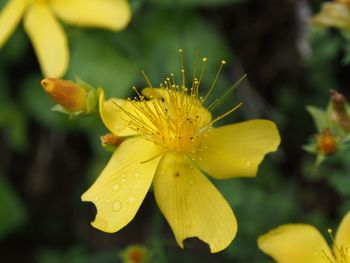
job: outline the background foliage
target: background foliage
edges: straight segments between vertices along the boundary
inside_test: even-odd
[[[295,222],[311,223],[325,233],[329,227],[335,229],[342,216],[350,209],[350,155],[346,152],[327,159],[320,168],[314,166],[315,157],[303,151],[302,146],[317,132],[305,108],[306,104],[325,108],[328,102],[330,89],[337,89],[349,98],[349,75],[350,47],[346,33],[330,29],[312,28],[308,22],[308,17],[319,9],[322,1],[313,1],[314,7],[306,1],[272,0],[259,1],[249,0],[132,0],[133,20],[125,31],[118,33],[64,26],[70,40],[71,62],[66,78],[73,79],[76,74],[93,85],[104,87],[108,96],[128,97],[134,84],[141,89],[146,84],[139,70],[143,68],[154,83],[160,83],[166,74],[179,72],[178,48],[184,48],[187,71],[191,73],[195,53],[209,58],[203,87],[209,87],[223,58],[228,62],[213,95],[218,96],[246,72],[248,77],[233,96],[218,110],[217,114],[242,101],[244,106],[223,121],[227,123],[252,118],[269,118],[276,122],[282,134],[282,144],[278,152],[267,157],[261,166],[258,177],[253,179],[237,179],[214,182],[230,203],[238,219],[239,232],[231,246],[219,254],[211,255],[205,245],[194,239],[186,241],[186,249],[182,250],[177,246],[169,227],[156,206],[153,195],[149,193],[137,216],[127,227],[115,234],[106,234],[92,228],[89,224],[95,213],[93,205],[80,202],[80,196],[96,177],[111,155],[100,147],[99,136],[107,131],[95,116],[69,121],[66,116],[49,111],[53,103],[39,86],[41,77],[35,55],[23,28],[19,28],[0,52],[0,262],[76,263],[98,263],[121,262],[128,246],[138,244],[144,248],[151,262],[217,262],[266,263],[272,261],[257,249],[256,238],[270,229],[284,223]],[[7,1],[0,0],[0,8]]]

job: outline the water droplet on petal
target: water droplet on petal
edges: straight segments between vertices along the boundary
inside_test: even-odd
[[[95,196],[95,200],[99,200],[99,197],[97,196]]]
[[[118,201],[116,201],[114,202],[112,207],[113,211],[119,211],[122,207],[122,203]]]
[[[126,181],[126,175],[124,174],[120,177],[122,178],[121,181],[124,182]]]
[[[130,204],[134,204],[136,202],[137,198],[133,196],[130,196],[128,199],[128,203]]]
[[[251,162],[247,161],[246,164],[246,166],[249,166],[247,167],[251,166]]]
[[[112,188],[114,192],[115,190],[116,192],[120,190],[120,186],[118,184],[115,184],[115,186],[114,184]]]

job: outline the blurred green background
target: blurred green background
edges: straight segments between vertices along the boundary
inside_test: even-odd
[[[349,65],[350,57],[349,40],[339,31],[332,29],[319,29],[309,26],[309,16],[318,11],[323,1],[289,0],[132,0],[133,18],[126,30],[116,33],[107,31],[64,26],[69,38],[71,61],[66,79],[72,79],[77,75],[92,85],[104,87],[108,96],[128,97],[131,93],[133,84],[140,88],[147,86],[139,70],[144,69],[153,83],[160,83],[167,74],[173,72],[179,75],[180,66],[178,48],[185,49],[185,67],[191,72],[195,54],[209,57],[202,91],[208,88],[216,73],[222,59],[228,60],[213,95],[219,96],[246,72],[248,77],[231,97],[213,114],[221,114],[240,101],[244,105],[220,123],[224,124],[255,118],[267,118],[275,121],[280,129],[282,142],[278,152],[268,156],[261,165],[257,178],[213,181],[229,202],[237,217],[239,228],[237,237],[227,249],[217,254],[210,254],[206,245],[193,238],[185,242],[186,250],[179,248],[168,225],[156,205],[152,191],[148,194],[134,220],[117,234],[106,234],[91,227],[90,222],[95,216],[94,205],[80,202],[80,196],[98,175],[111,155],[100,146],[99,136],[107,132],[96,115],[71,121],[66,116],[49,110],[54,104],[40,87],[41,75],[33,48],[21,25],[0,52],[0,262],[77,263],[103,263],[122,262],[128,246],[137,244],[142,248],[150,262],[216,262],[267,263],[273,261],[257,249],[256,238],[277,225],[293,222],[313,223],[325,235],[329,227],[335,229],[343,216],[350,209],[350,155],[345,153],[330,158],[317,169],[314,165],[315,157],[303,151],[302,147],[315,132],[312,120],[305,109],[306,105],[327,106],[330,89],[337,89],[350,99],[349,86],[350,82]],[[6,0],[0,0],[0,8],[4,6]]]

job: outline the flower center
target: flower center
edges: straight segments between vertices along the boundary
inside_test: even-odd
[[[227,111],[227,112],[213,119],[209,110],[220,102],[226,99],[230,93],[234,90],[245,77],[245,75],[227,90],[222,97],[217,99],[206,108],[203,106],[213,89],[223,66],[226,62],[223,60],[215,77],[205,97],[199,97],[199,87],[203,76],[204,68],[207,58],[202,59],[202,64],[199,76],[194,74],[191,87],[187,88],[185,83],[185,72],[183,60],[183,51],[179,50],[181,58],[181,85],[176,84],[174,75],[172,74],[161,83],[159,88],[154,88],[150,81],[144,72],[142,72],[148,84],[148,88],[143,89],[141,94],[134,88],[137,95],[133,100],[128,100],[133,104],[134,112],[123,111],[130,117],[129,126],[138,133],[162,148],[165,151],[172,151],[181,152],[185,154],[194,155],[198,151],[205,149],[204,140],[211,128],[213,123],[223,118],[237,109],[241,103]],[[194,73],[196,71],[197,63],[196,61]]]
[[[340,246],[334,245],[333,252],[335,259],[335,263],[350,263],[350,252],[348,247],[344,246]]]
[[[189,90],[183,86],[179,86],[172,82],[170,78],[167,78],[164,84],[159,88],[147,88],[142,91],[142,95],[138,94],[137,100],[133,100],[132,102],[137,110],[133,115],[129,124],[131,128],[144,135],[148,139],[163,148],[164,151],[174,151],[188,153],[194,153],[201,148],[202,143],[202,139],[211,126],[211,114],[202,105],[201,101],[198,97],[198,91],[194,86]]]
[[[350,249],[348,246],[340,245],[336,243],[332,233],[332,229],[328,229],[328,232],[331,237],[331,238],[333,241],[333,252],[331,256],[330,256],[325,253],[325,258],[327,263],[350,263]]]

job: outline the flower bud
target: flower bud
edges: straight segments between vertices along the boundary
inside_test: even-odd
[[[116,147],[118,147],[124,139],[120,137],[118,137],[111,133],[109,133],[100,137],[102,146],[107,147],[111,146]]]
[[[339,125],[344,131],[349,132],[350,130],[350,118],[347,112],[346,105],[346,98],[340,93],[334,90],[331,90],[331,106],[333,111],[331,115],[331,119]]]
[[[338,145],[337,147],[337,142],[335,138],[332,134],[329,128],[327,128],[323,130],[322,134],[318,136],[318,151],[323,154],[325,155],[329,155],[333,154],[337,151]]]
[[[61,79],[53,78],[46,78],[41,81],[41,85],[46,92],[54,101],[60,105],[69,112],[85,112],[87,108],[87,102],[86,104],[87,96],[87,90],[80,85],[70,81]]]
[[[122,260],[123,263],[145,263],[150,262],[150,257],[149,252],[146,247],[145,247],[141,245],[132,245],[128,247],[127,247],[121,256]]]

